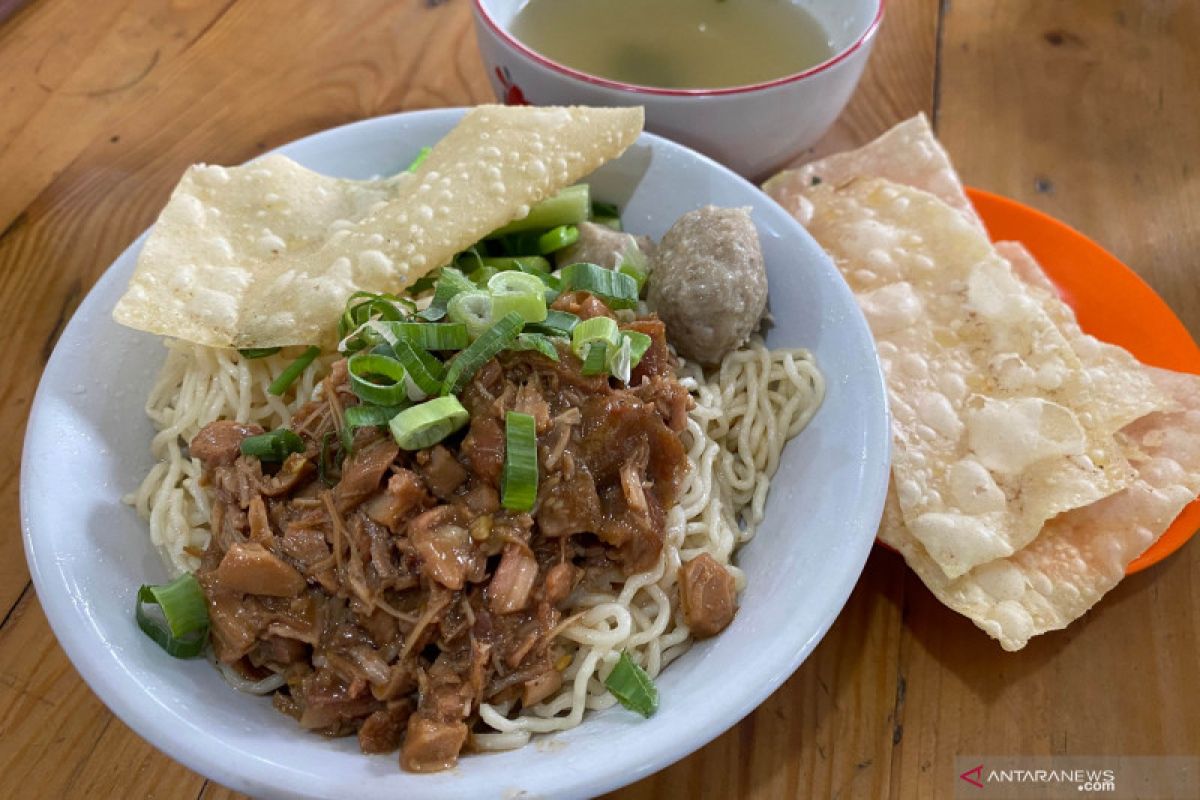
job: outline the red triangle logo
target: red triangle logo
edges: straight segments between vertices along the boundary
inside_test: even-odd
[[[981,764],[959,775],[959,777],[963,780],[976,787],[983,788],[982,777],[982,773],[983,765]]]

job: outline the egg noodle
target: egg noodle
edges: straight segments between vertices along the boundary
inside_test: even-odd
[[[695,364],[684,363],[679,376],[695,400],[683,437],[689,465],[676,506],[668,512],[666,541],[656,567],[626,578],[614,571],[611,592],[577,590],[566,610],[559,641],[571,645],[562,688],[550,698],[509,719],[509,707],[481,704],[480,717],[495,733],[474,734],[475,747],[488,751],[522,746],[533,733],[563,730],[580,724],[585,710],[608,708],[616,702],[603,681],[624,651],[652,678],[690,646],[692,637],[681,612],[676,577],[680,565],[706,552],[730,571],[740,592],[746,577],[730,560],[737,547],[752,538],[763,516],[769,483],[778,466],[784,444],[806,426],[824,398],[824,382],[811,354],[805,349],[768,349],[757,337],[706,374]],[[157,461],[136,492],[126,498],[149,523],[151,538],[172,573],[194,570],[209,540],[209,501],[200,480],[201,464],[185,455],[185,444],[205,425],[219,417],[257,423],[267,430],[289,425],[292,414],[308,401],[337,356],[321,356],[305,371],[285,399],[271,395],[266,389],[301,350],[292,348],[265,358],[243,359],[236,351],[167,340],[168,355],[145,407],[157,430],[150,449]]]

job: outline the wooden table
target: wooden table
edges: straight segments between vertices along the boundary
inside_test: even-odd
[[[25,417],[42,367],[66,321],[104,268],[156,215],[183,169],[192,162],[237,163],[294,138],[349,121],[406,109],[479,103],[492,99],[474,42],[468,0],[357,0],[335,3],[274,0],[0,0],[0,305],[9,326],[0,358],[4,440],[0,451],[0,797],[214,797],[233,794],[166,758],[113,717],[82,682],[54,640],[29,580],[19,536],[17,476]],[[950,794],[956,755],[1200,754],[1200,696],[1195,687],[1200,654],[1200,546],[1194,543],[1165,562],[1122,583],[1086,619],[1008,655],[967,621],[938,604],[896,555],[877,550],[834,628],[798,672],[751,716],[695,754],[616,797],[906,797]],[[967,181],[1040,207],[1098,239],[1148,280],[1197,335],[1200,329],[1200,4],[1183,0],[892,0],[868,72],[849,109],[818,149],[824,152],[862,143],[918,110],[928,113]]]

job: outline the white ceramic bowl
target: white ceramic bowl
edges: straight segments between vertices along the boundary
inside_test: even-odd
[[[772,344],[804,345],[814,350],[830,386],[824,404],[810,426],[785,449],[760,532],[736,557],[749,578],[736,619],[723,634],[696,646],[660,675],[661,711],[648,721],[618,707],[588,716],[582,726],[510,752],[464,757],[456,770],[427,776],[401,773],[395,756],[363,756],[354,738],[330,740],[304,732],[264,699],[237,693],[204,660],[174,661],[137,629],[132,616],[136,588],[166,578],[144,524],[120,498],[135,488],[152,463],[147,447],[153,431],[142,406],[165,351],[158,338],[117,326],[109,316],[133,269],[144,235],[116,260],[80,305],[49,361],[32,408],[22,464],[21,501],[26,553],[41,603],[65,652],[97,695],[134,730],[172,757],[221,783],[257,797],[382,798],[579,797],[597,794],[648,775],[698,748],[746,715],[795,670],[831,625],[861,572],[880,516],[888,477],[889,436],[884,389],[871,337],[852,295],[827,257],[799,225],[762,193],[724,168],[672,142],[646,134],[625,155],[590,178],[597,196],[620,203],[629,229],[659,236],[679,214],[703,203],[751,207],[764,246],[777,324],[768,337]],[[435,110],[369,120],[315,135],[282,148],[282,152],[321,172],[358,179],[396,171],[452,127],[462,110]]]
[[[508,33],[514,17],[527,0],[473,0],[477,40],[497,98],[509,104],[560,105],[578,104],[604,106],[639,105],[645,106],[647,129],[683,143],[714,158],[753,180],[764,178],[796,157],[803,149],[816,142],[833,123],[850,98],[866,64],[883,12],[884,0],[793,0],[810,12],[828,34],[833,57],[805,71],[760,84],[720,89],[665,89],[633,85],[588,74],[546,58]]]

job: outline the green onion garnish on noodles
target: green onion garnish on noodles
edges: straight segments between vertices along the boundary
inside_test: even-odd
[[[512,222],[490,234],[488,238],[498,237],[520,232],[543,230],[564,225],[572,225],[587,220],[591,209],[589,188],[587,184],[577,184],[561,190],[558,194],[535,205],[526,216]]]
[[[407,405],[385,406],[366,404],[347,407],[343,413],[342,445],[345,452],[349,453],[352,449],[354,434],[357,429],[364,427],[386,427],[391,419],[407,407]]]
[[[558,353],[552,339],[544,334],[521,332],[509,349],[516,351],[533,351],[537,352],[553,361],[559,361]]]
[[[339,350],[345,353],[354,352],[379,342],[379,334],[373,325],[367,325],[368,322],[394,322],[406,319],[416,308],[415,303],[408,299],[385,293],[375,293],[358,290],[349,297],[338,324]]]
[[[533,507],[537,496],[538,478],[536,427],[533,415],[510,411],[506,415],[506,446],[501,485],[501,503],[507,509],[517,511],[530,511]]]
[[[630,342],[630,364],[631,368],[637,367],[643,357],[648,350],[652,343],[651,337],[638,331],[626,330],[622,332],[622,337]]]
[[[583,364],[581,368],[581,374],[585,376],[608,375],[608,355],[609,346],[601,342],[593,342],[588,348],[583,359]]]
[[[286,459],[289,454],[303,452],[306,448],[305,443],[298,434],[286,428],[279,428],[273,431],[243,439],[240,445],[240,451],[243,455],[257,457],[260,461],[275,462],[280,462]]]
[[[320,353],[320,348],[316,346],[309,346],[300,356],[281,372],[277,378],[268,386],[268,393],[277,396],[283,395],[301,375],[304,371],[317,357]]]
[[[629,383],[631,372],[631,352],[630,339],[622,336],[620,346],[610,349],[606,356],[608,373],[625,384]]]
[[[578,323],[574,328],[571,335],[572,341],[572,350],[577,357],[586,360],[589,348],[592,344],[597,343],[614,347],[619,347],[621,342],[621,332],[616,321],[608,317],[598,316]]]
[[[649,275],[649,261],[632,239],[627,243],[617,268],[617,272],[633,278],[636,283],[639,294],[642,292]]]
[[[622,706],[647,718],[653,715],[658,707],[658,690],[643,669],[632,661],[627,652],[623,652],[605,681],[605,686]]]
[[[482,259],[483,266],[493,268],[496,272],[511,271],[519,271],[534,274],[549,274],[552,270],[548,260],[540,256],[512,256],[510,257],[487,257]]]
[[[447,314],[450,320],[465,325],[469,339],[477,339],[492,325],[493,317],[493,302],[492,295],[485,290],[474,290],[460,293],[451,299],[447,310]]]
[[[387,330],[395,340],[406,341],[415,347],[430,351],[461,350],[469,344],[468,328],[460,322],[436,323],[428,323],[403,321],[379,323],[377,327]]]
[[[271,356],[281,351],[281,347],[270,347],[266,348],[249,348],[239,349],[238,352],[241,357],[249,360],[258,359]]]
[[[404,367],[397,359],[384,355],[373,353],[359,353],[350,357],[347,362],[347,368],[351,390],[364,402],[380,405],[400,405],[407,399],[406,374]]]
[[[471,345],[456,356],[451,363],[441,390],[443,395],[456,394],[483,364],[513,343],[521,331],[525,321],[517,312],[510,312],[495,323],[475,340]]]
[[[434,287],[434,296],[429,306],[418,314],[419,317],[428,321],[437,321],[445,317],[448,304],[453,297],[461,292],[476,290],[476,286],[460,271],[453,268],[447,267],[441,269],[439,277]]]
[[[481,244],[476,244],[456,254],[452,260],[451,265],[454,268],[465,274],[483,268],[485,261],[484,255],[481,251]]]
[[[540,333],[550,336],[565,337],[569,338],[573,330],[580,323],[580,318],[573,314],[553,309],[548,309],[547,318],[539,323],[527,324],[525,328],[526,332]]]
[[[611,307],[615,309],[636,307],[639,294],[636,280],[628,275],[585,262],[580,262],[566,266],[561,272],[562,285],[560,289],[564,292],[582,290],[597,295]]]
[[[432,149],[430,146],[423,146],[418,152],[416,156],[405,170],[411,173],[416,171],[429,155]]]
[[[562,225],[550,230],[538,237],[537,244],[537,251],[543,255],[549,254],[574,244],[579,238],[579,232],[577,227],[573,225]]]
[[[437,281],[440,277],[440,267],[421,277],[405,288],[405,293],[410,296],[414,297],[418,296],[435,287]]]
[[[195,577],[189,572],[169,583],[162,585],[142,585],[137,594],[135,616],[138,626],[170,655],[176,658],[191,658],[201,654],[208,640],[209,620],[204,594]],[[163,617],[152,616],[146,608],[148,604],[158,605]]]
[[[619,217],[620,215],[618,206],[614,204],[596,200],[591,203],[591,218],[608,216],[615,217]]]
[[[475,285],[482,288],[486,287],[488,280],[500,271],[495,268],[487,265],[485,265],[470,273],[468,277]]]
[[[603,225],[617,231],[622,231],[623,227],[617,206],[613,204],[597,201],[593,201],[591,208],[591,221],[597,224]]]
[[[469,414],[455,396],[444,396],[432,399],[405,409],[390,420],[389,428],[396,443],[405,450],[419,450],[429,447],[464,426],[469,421]]]
[[[516,271],[498,272],[488,282],[488,290],[492,298],[492,313],[494,317],[502,317],[511,312],[515,312],[521,315],[525,322],[542,322],[547,316],[545,285],[539,277]]]
[[[442,381],[445,375],[445,365],[423,348],[416,347],[405,340],[398,340],[393,348],[397,358],[415,385],[426,395],[434,395],[440,391]],[[464,348],[466,343],[464,334]]]

